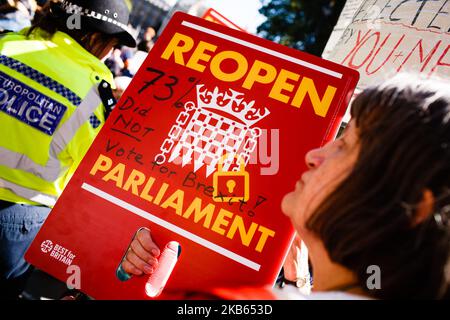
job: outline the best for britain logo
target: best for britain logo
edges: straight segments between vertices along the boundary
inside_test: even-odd
[[[46,240],[42,242],[41,247],[41,251],[44,253],[48,253],[53,250],[53,245],[52,241],[48,240]]]
[[[70,266],[75,258],[76,256],[72,251],[59,244],[55,244],[50,240],[46,240],[42,242],[40,247],[42,252],[45,254],[49,254],[52,258],[68,266]]]

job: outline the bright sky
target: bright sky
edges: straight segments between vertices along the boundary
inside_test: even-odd
[[[247,30],[251,33],[256,33],[256,29],[266,18],[260,14],[259,14],[258,10],[261,6],[260,0],[206,0],[205,3],[213,8],[242,28]]]

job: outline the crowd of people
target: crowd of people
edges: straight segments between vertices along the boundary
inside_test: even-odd
[[[114,77],[127,77],[132,78],[137,72],[145,60],[149,52],[152,48],[154,44],[153,40],[156,34],[153,28],[149,27],[144,34],[143,38],[138,44],[136,49],[124,46],[119,46],[115,47],[111,55],[107,58],[105,62],[111,71]]]
[[[51,0],[0,0],[0,32],[9,31],[17,32],[23,29],[23,28],[30,27],[33,21],[40,19],[41,14],[46,8]]]
[[[256,293],[251,298],[270,297],[284,299],[393,299],[404,298],[449,299],[450,277],[449,253],[450,249],[450,86],[446,81],[426,80],[414,75],[404,75],[365,89],[353,102],[351,108],[352,119],[341,136],[323,147],[308,152],[304,160],[309,168],[300,178],[294,190],[286,195],[280,205],[284,214],[289,217],[298,235],[285,261],[284,280],[289,284],[282,289],[264,288],[230,288],[196,295],[202,297],[242,297],[243,291]],[[134,76],[154,44],[155,30],[149,28],[138,45],[128,27],[129,9],[123,0],[61,1],[9,1],[1,1],[0,28],[4,30],[0,38],[0,79],[29,88],[49,101],[66,107],[67,112],[51,125],[39,127],[1,107],[0,118],[0,257],[0,295],[13,300],[20,294],[32,269],[22,257],[92,142],[100,130],[112,108],[110,97],[114,95],[118,98]],[[158,264],[159,249],[152,239],[150,230],[143,228],[138,233],[120,267],[126,276],[139,276],[152,273]],[[83,29],[69,29],[66,22],[73,4],[83,8],[82,12],[109,13],[114,22],[96,19],[94,15],[81,15]],[[376,266],[382,271],[381,286],[373,288],[367,285],[369,266]],[[303,276],[311,271],[312,292],[298,291],[311,279]],[[299,256],[308,249],[308,258],[299,264]],[[31,44],[40,50],[30,50]],[[3,87],[3,95],[10,89]]]

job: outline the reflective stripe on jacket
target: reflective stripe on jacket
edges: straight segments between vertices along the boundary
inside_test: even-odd
[[[57,32],[50,39],[43,30],[34,30],[27,38],[25,29],[20,32],[6,34],[0,40],[0,199],[12,202],[53,206],[59,196],[100,129],[104,121],[104,109],[99,96],[97,87],[102,79],[112,84],[112,75],[106,66],[97,58],[91,54],[65,33]]]

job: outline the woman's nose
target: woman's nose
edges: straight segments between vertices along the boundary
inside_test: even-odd
[[[305,160],[306,164],[309,169],[313,169],[319,167],[323,161],[324,159],[324,157],[322,153],[322,148],[318,148],[310,150],[307,154],[306,153]]]

